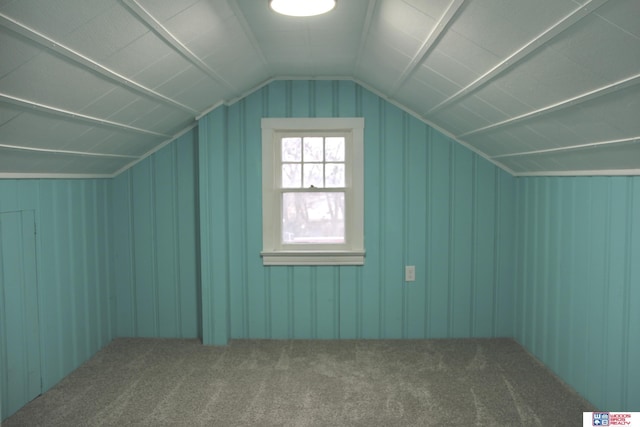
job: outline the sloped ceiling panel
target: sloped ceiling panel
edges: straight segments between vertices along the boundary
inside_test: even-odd
[[[112,176],[127,168],[192,126],[196,118],[218,105],[233,102],[273,79],[295,78],[350,79],[380,94],[513,174],[640,174],[640,83],[640,3],[636,0],[357,0],[339,0],[336,9],[326,15],[305,19],[280,16],[269,9],[267,0],[7,0],[0,5],[0,176]]]

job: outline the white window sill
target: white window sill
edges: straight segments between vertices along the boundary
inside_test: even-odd
[[[336,265],[364,265],[365,251],[274,251],[272,252],[260,252],[263,259],[263,265],[288,266]]]

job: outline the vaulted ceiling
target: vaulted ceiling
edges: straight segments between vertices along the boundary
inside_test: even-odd
[[[0,0],[0,177],[67,176],[114,176],[191,127],[199,116],[218,105],[233,102],[275,78],[350,79],[390,101],[515,175],[640,174],[640,0],[339,0],[335,10],[325,15],[306,19],[280,16],[270,10],[265,0]]]

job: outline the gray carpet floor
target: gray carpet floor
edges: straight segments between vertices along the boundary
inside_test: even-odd
[[[225,347],[202,346],[197,340],[116,339],[53,388],[3,422],[3,426],[118,426],[122,425],[280,426],[582,426],[582,412],[596,410],[511,339],[330,341],[235,340]]]

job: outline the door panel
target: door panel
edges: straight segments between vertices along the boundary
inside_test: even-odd
[[[20,211],[0,213],[0,364],[1,420],[6,418],[41,393],[40,342],[38,318],[38,307],[35,236],[35,225],[33,211]]]

